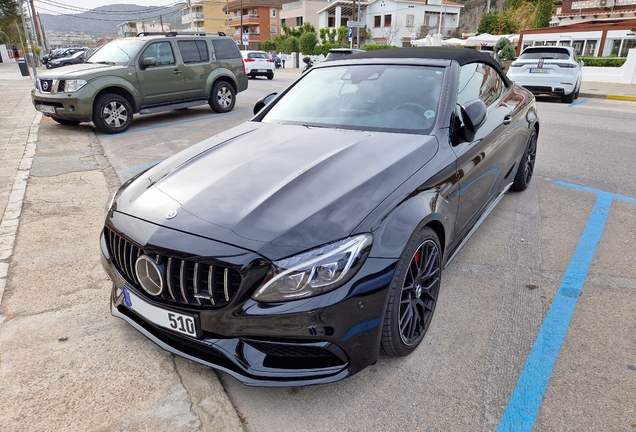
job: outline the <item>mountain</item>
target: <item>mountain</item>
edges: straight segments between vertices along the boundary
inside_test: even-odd
[[[95,8],[90,11],[77,14],[57,15],[45,13],[40,13],[41,20],[46,33],[83,33],[97,37],[118,36],[118,25],[126,21],[159,21],[161,16],[164,23],[169,23],[172,29],[182,28],[180,10],[184,3],[169,7],[162,8],[125,4],[114,4]]]

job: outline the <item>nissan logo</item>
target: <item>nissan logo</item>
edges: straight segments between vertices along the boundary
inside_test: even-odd
[[[154,296],[158,296],[162,293],[164,285],[164,281],[162,268],[159,267],[152,258],[146,255],[141,255],[137,260],[135,266],[137,278],[140,284],[145,291]]]
[[[43,81],[42,83],[42,87],[44,91],[48,91],[49,89],[49,85],[48,81]]]

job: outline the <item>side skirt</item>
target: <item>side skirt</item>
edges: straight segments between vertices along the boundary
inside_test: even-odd
[[[454,251],[452,255],[447,260],[444,266],[445,269],[451,262],[454,258],[468,241],[487,217],[494,209],[504,196],[508,190],[513,186],[513,182],[511,182],[505,186],[499,194],[482,214],[476,222],[471,229],[465,236],[459,245]]]

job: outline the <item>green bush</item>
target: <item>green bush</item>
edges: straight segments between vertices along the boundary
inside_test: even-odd
[[[399,48],[392,45],[388,45],[370,44],[366,44],[361,47],[361,49],[368,51],[386,49]]]
[[[578,58],[583,61],[585,66],[610,67],[621,67],[625,62],[627,58],[612,58],[582,57]]]
[[[317,34],[313,32],[305,33],[299,38],[300,49],[303,54],[309,55],[313,55],[318,42]]]
[[[319,55],[321,54],[325,56],[327,55],[330,49],[335,48],[342,48],[346,46],[345,45],[335,42],[336,43],[328,42],[321,45],[314,46],[313,55]],[[347,45],[346,45],[347,48],[349,46]]]
[[[264,51],[276,51],[277,47],[276,43],[272,40],[265,40],[267,41],[260,42],[258,46],[258,49]]]

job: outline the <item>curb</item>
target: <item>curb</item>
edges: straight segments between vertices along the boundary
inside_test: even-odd
[[[599,99],[621,100],[626,101],[636,101],[636,96],[616,95],[609,95],[593,93],[581,93],[580,92],[579,97]]]

